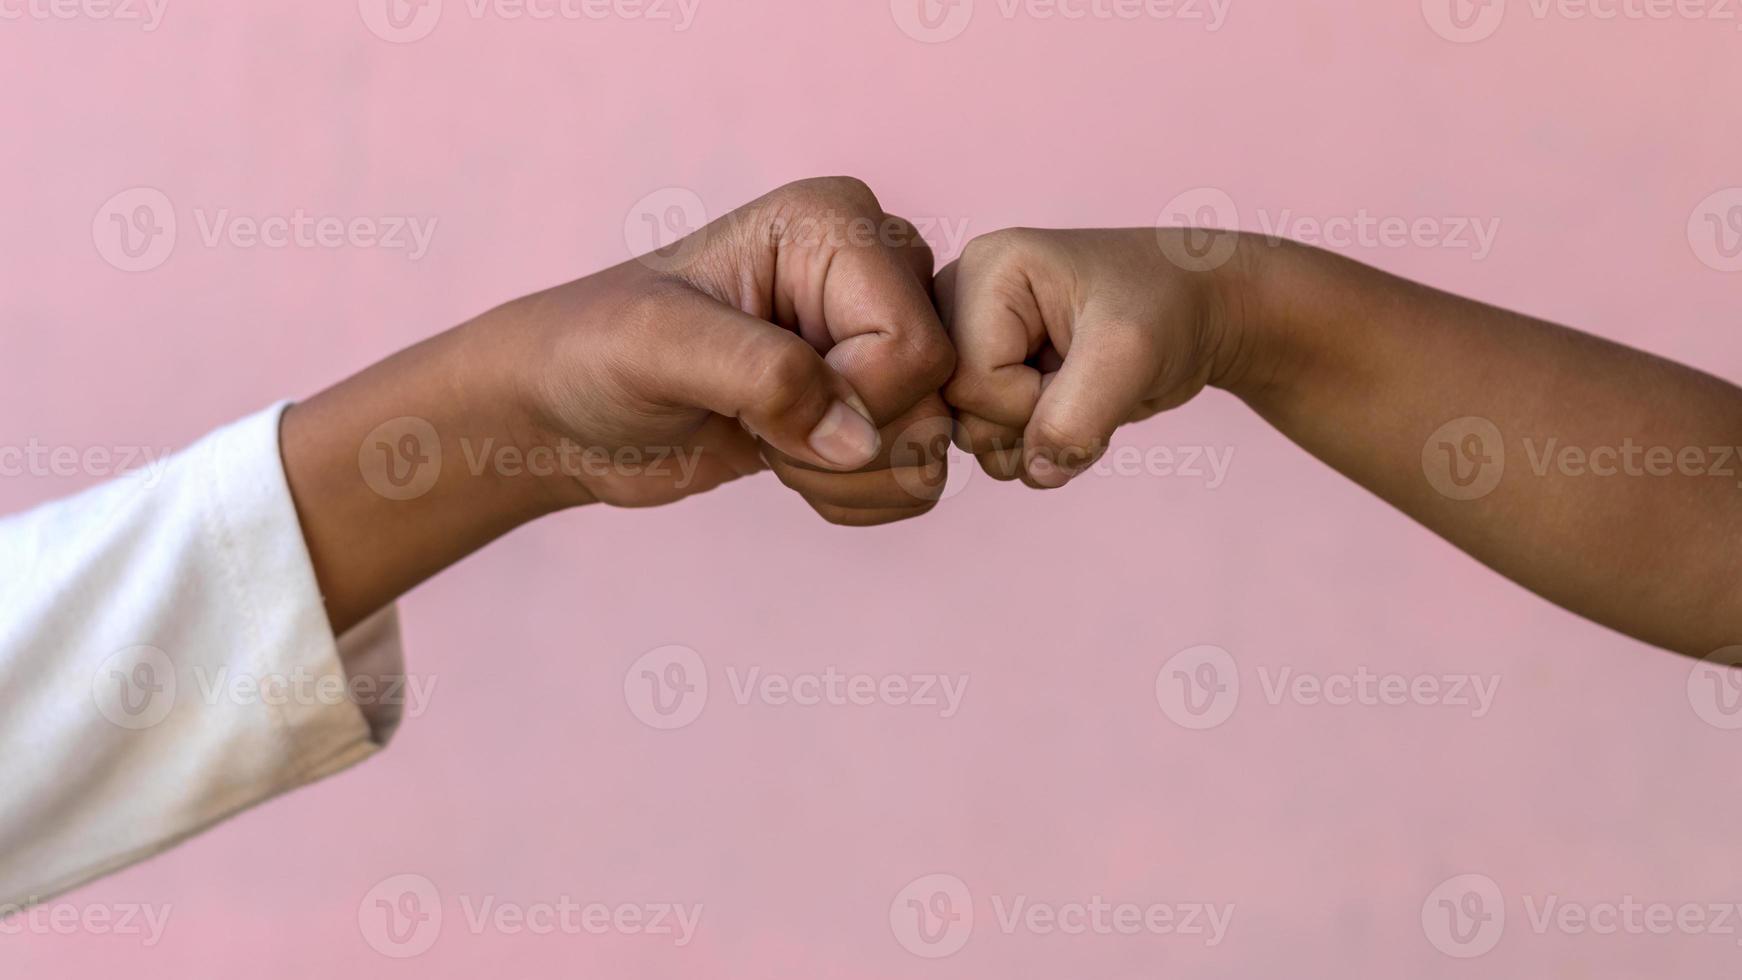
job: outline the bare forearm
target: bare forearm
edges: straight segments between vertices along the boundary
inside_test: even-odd
[[[1647,641],[1699,657],[1737,641],[1742,625],[1737,585],[1742,572],[1742,498],[1736,461],[1711,450],[1742,444],[1742,390],[1698,371],[1565,328],[1438,292],[1316,250],[1246,240],[1254,278],[1245,315],[1252,358],[1234,372],[1230,387],[1291,439],[1485,563],[1559,605]]]
[[[341,633],[428,578],[515,527],[561,506],[549,485],[494,464],[503,448],[523,449],[530,439],[517,368],[525,363],[516,326],[506,307],[410,348],[293,407],[285,414],[281,441],[287,475],[333,627]]]

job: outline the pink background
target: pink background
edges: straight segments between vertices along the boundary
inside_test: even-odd
[[[1687,695],[1691,665],[1559,612],[1493,575],[1301,453],[1226,396],[1213,395],[1122,435],[1130,446],[1231,446],[1236,458],[1224,485],[1176,475],[1089,479],[1054,497],[973,477],[929,519],[867,532],[829,528],[768,477],[653,513],[578,511],[519,533],[408,597],[403,606],[411,670],[438,683],[432,702],[383,756],[64,899],[82,908],[144,902],[173,908],[162,943],[93,934],[0,936],[7,975],[175,977],[996,977],[1699,976],[1735,971],[1738,936],[1537,933],[1529,902],[1742,902],[1740,734],[1704,722]],[[177,446],[278,398],[301,395],[501,300],[621,261],[639,201],[666,188],[692,188],[714,216],[793,178],[837,172],[865,177],[890,210],[983,234],[1008,225],[1148,225],[1181,192],[1215,186],[1237,201],[1245,225],[1269,214],[1499,220],[1495,249],[1349,247],[1363,261],[1740,377],[1736,277],[1701,263],[1687,228],[1702,199],[1742,182],[1742,40],[1734,22],[1570,19],[1515,0],[1492,38],[1460,45],[1438,36],[1415,2],[1233,3],[1219,32],[1194,21],[1012,18],[984,0],[961,36],[929,45],[903,34],[888,2],[702,0],[690,30],[636,16],[576,21],[479,19],[451,0],[433,34],[403,45],[373,35],[353,2],[171,0],[157,30],[85,17],[0,19],[0,444]],[[195,219],[225,207],[242,214],[409,215],[440,221],[427,257],[375,249],[206,247]],[[734,701],[726,669],[794,674],[833,666],[848,673],[969,675],[960,714],[896,705],[803,708]],[[460,899],[528,903],[703,903],[702,928],[686,948],[651,936],[473,934]],[[1004,933],[992,901],[1233,904],[1227,939]],[[1452,706],[1269,704],[1260,671],[1344,673],[1499,677],[1487,716]],[[670,643],[699,652],[714,690],[689,728],[655,732],[625,705],[624,674],[641,654]],[[1239,665],[1242,697],[1224,725],[1187,731],[1158,707],[1155,678],[1171,655],[1200,643],[1224,647]],[[931,961],[904,950],[888,918],[898,891],[933,872],[957,875],[972,892],[977,927],[961,952]],[[115,193],[140,186],[167,194],[181,224],[176,250],[158,269],[126,274],[105,262],[92,219]],[[385,877],[424,875],[442,892],[445,928],[422,957],[392,960],[366,942],[358,906]],[[1460,961],[1430,942],[1421,907],[1441,881],[1467,872],[1491,877],[1505,899],[1506,933],[1491,953]],[[0,479],[0,510],[71,493],[89,478]]]

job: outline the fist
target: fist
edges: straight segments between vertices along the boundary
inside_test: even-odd
[[[666,249],[518,303],[520,319],[540,334],[535,383],[541,441],[596,449],[599,459],[661,454],[682,464],[656,473],[608,465],[568,473],[577,502],[596,500],[627,507],[664,504],[767,468],[831,523],[874,526],[931,510],[942,490],[950,417],[938,391],[954,369],[954,355],[931,299],[933,254],[908,221],[887,214],[866,184],[849,178],[825,178],[790,184],[722,218]]]
[[[1063,486],[1104,454],[1116,428],[1182,404],[1196,395],[1221,370],[1231,334],[1225,313],[1235,302],[1233,264],[1211,269],[1188,259],[1204,251],[1185,238],[1227,232],[1132,230],[1006,230],[975,239],[936,279],[939,307],[958,356],[958,366],[943,393],[956,414],[955,441],[992,476],[1046,490]]]

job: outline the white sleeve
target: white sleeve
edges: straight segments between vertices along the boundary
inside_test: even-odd
[[[283,471],[279,446],[280,405],[216,432],[172,459],[70,498],[0,522],[0,770],[0,907],[33,903],[152,855],[248,807],[352,765],[380,749],[399,718],[393,698],[359,679],[402,674],[399,629],[391,607],[334,641]],[[344,664],[366,665],[366,674],[350,678]]]

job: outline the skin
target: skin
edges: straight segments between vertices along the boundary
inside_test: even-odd
[[[933,256],[909,223],[887,215],[863,182],[830,177],[789,185],[713,223],[672,248],[500,307],[370,368],[286,411],[281,428],[285,468],[332,625],[341,633],[431,576],[521,524],[560,510],[596,503],[627,507],[662,506],[769,468],[829,522],[860,527],[925,514],[942,492],[950,419],[938,392],[955,362],[929,293]],[[431,456],[439,443],[441,463],[435,482],[410,499],[393,499],[391,485],[369,476],[382,459],[400,473],[414,457]],[[506,449],[510,461],[546,460],[541,473],[498,463]],[[391,426],[404,417],[427,422],[421,437]],[[671,460],[691,461],[687,474]]]
[[[992,475],[1042,489],[1062,488],[1098,458],[1119,426],[1185,403],[1209,386],[1231,392],[1297,444],[1497,571],[1561,606],[1639,639],[1692,656],[1707,656],[1742,641],[1742,497],[1734,459],[1728,476],[1707,475],[1720,460],[1706,448],[1742,445],[1742,391],[1709,375],[1572,330],[1439,292],[1312,248],[1255,236],[1186,230],[1018,231],[983,236],[937,276],[937,295],[960,362],[944,393],[958,417],[956,441]],[[1483,458],[1505,458],[1497,483],[1479,497],[1429,474],[1442,451],[1465,472]],[[1599,456],[1598,447],[1620,448],[1637,446],[1698,451],[1709,466],[1647,465],[1641,454],[1629,474],[1619,455]],[[1493,435],[1473,444],[1463,429],[1444,435],[1447,423],[1473,416],[1491,422]],[[1584,454],[1563,466],[1564,446]]]
[[[668,249],[504,306],[373,367],[286,412],[282,440],[286,470],[333,626],[341,633],[432,575],[513,528],[556,510],[596,503],[630,507],[661,506],[768,468],[830,522],[863,527],[923,515],[940,497],[950,435],[995,477],[1061,489],[1103,453],[1117,427],[1183,404],[1211,386],[1233,393],[1290,439],[1502,574],[1560,605],[1650,643],[1698,657],[1742,641],[1742,602],[1732,585],[1742,570],[1742,497],[1735,480],[1677,468],[1651,475],[1561,465],[1550,446],[1576,448],[1594,466],[1602,446],[1703,450],[1742,443],[1742,390],[1694,370],[1535,319],[1448,295],[1307,247],[1242,234],[1175,229],[1004,231],[977,239],[932,282],[932,255],[908,223],[888,215],[862,182],[835,177],[788,185]],[[442,465],[408,495],[380,479],[439,449]],[[1446,479],[1506,458],[1491,486]],[[1447,423],[1474,418],[1489,428],[1481,438]]]

